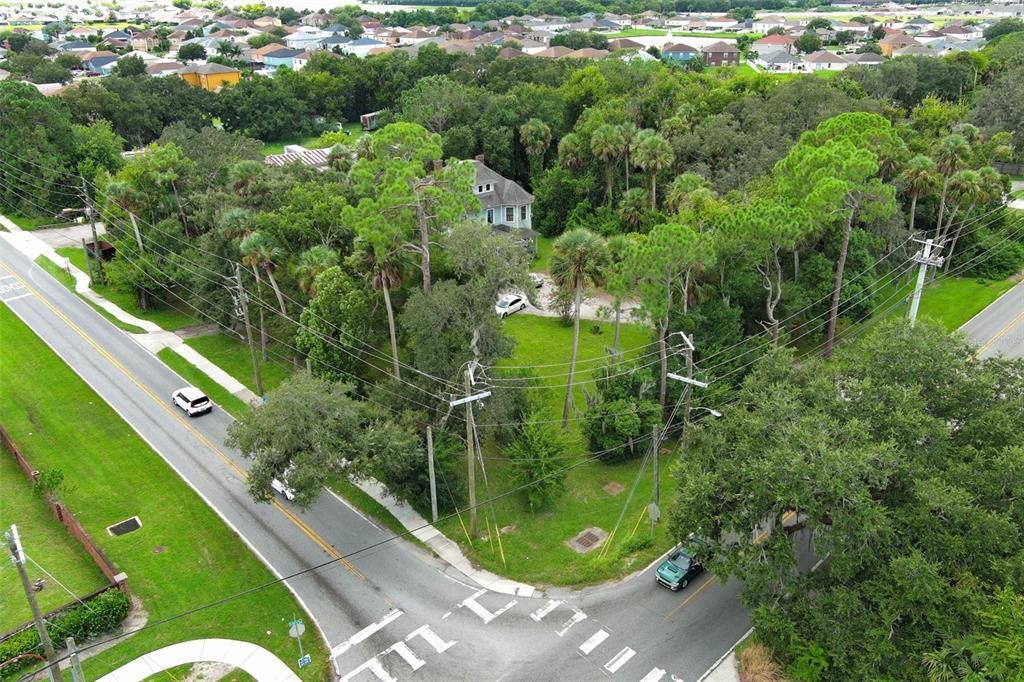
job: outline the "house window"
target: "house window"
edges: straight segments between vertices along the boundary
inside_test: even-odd
[[[491,191],[491,184],[489,183],[487,184],[486,185],[486,191]]]
[[[493,224],[494,220],[494,210],[492,209],[488,209],[487,212],[487,221],[489,224]]]
[[[479,193],[483,192],[483,186],[481,185],[477,187],[478,194]]]
[[[514,207],[505,207],[505,223],[511,224],[515,219],[515,211]]]
[[[524,205],[520,207],[520,220],[524,222],[527,220],[527,206]]]

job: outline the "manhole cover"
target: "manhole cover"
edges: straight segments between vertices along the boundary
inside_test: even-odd
[[[141,527],[141,523],[138,517],[135,516],[113,525],[106,527],[109,534],[116,536],[120,536],[137,530]]]
[[[587,553],[600,546],[607,539],[607,534],[603,529],[596,527],[592,527],[582,531],[576,536],[567,542],[568,546],[578,553],[582,554]]]
[[[613,481],[603,487],[606,492],[613,496],[620,494],[624,489],[623,485],[617,482]]]
[[[159,545],[154,547],[152,551],[154,554],[158,554],[162,553],[166,551],[166,547],[161,545]]]

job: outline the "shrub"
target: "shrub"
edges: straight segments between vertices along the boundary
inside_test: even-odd
[[[774,661],[771,651],[764,645],[759,642],[749,642],[737,652],[738,670],[740,682],[785,682],[785,678],[779,665]]]
[[[108,590],[86,603],[73,606],[59,613],[47,623],[47,629],[52,640],[59,643],[70,637],[81,643],[118,628],[129,612],[131,602],[128,595],[118,590]],[[41,643],[38,633],[34,627],[19,633],[0,643],[0,661],[5,661],[38,648]],[[22,659],[3,668],[0,672],[0,679],[12,679],[17,671],[38,665],[38,661],[31,659]]]
[[[653,545],[653,541],[650,535],[634,535],[622,543],[619,552],[620,556],[624,557],[648,548]]]

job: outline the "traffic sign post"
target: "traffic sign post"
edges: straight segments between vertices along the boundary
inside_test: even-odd
[[[305,667],[311,663],[311,659],[310,655],[304,653],[301,641],[301,636],[306,629],[302,620],[295,618],[288,623],[289,627],[289,635],[297,640],[300,657],[298,661],[298,666],[300,669]]]

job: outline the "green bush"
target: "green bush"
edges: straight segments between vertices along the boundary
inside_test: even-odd
[[[642,535],[634,535],[623,542],[619,550],[620,556],[625,557],[653,546],[653,538],[648,534]]]
[[[80,643],[116,629],[128,614],[131,603],[129,596],[118,590],[109,590],[86,603],[71,607],[55,616],[46,625],[51,638],[58,646],[68,637],[72,637]],[[0,662],[6,661],[17,656],[39,648],[41,643],[37,630],[33,627],[17,634],[0,643]],[[0,673],[0,679],[12,679],[17,672],[40,664],[37,660],[28,658],[4,667]]]

